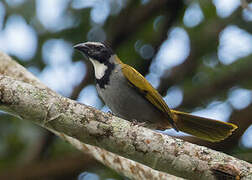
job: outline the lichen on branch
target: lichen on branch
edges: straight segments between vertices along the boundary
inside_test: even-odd
[[[0,109],[7,111],[23,119],[32,121],[50,130],[65,134],[81,141],[81,142],[96,146],[124,157],[141,163],[154,169],[179,176],[192,179],[214,179],[221,174],[225,175],[225,173],[233,177],[238,177],[244,179],[248,179],[252,177],[252,165],[246,162],[216,151],[200,146],[195,145],[151,130],[131,123],[127,121],[95,109],[67,98],[63,97],[49,89],[23,82],[10,77],[4,75],[0,75]],[[237,171],[229,171],[234,168]],[[1,63],[1,53],[0,55],[0,65]]]

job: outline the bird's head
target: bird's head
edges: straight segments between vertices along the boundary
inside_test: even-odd
[[[111,72],[114,68],[114,65],[116,60],[115,55],[112,50],[109,46],[103,43],[97,42],[84,42],[86,43],[81,43],[74,46],[74,48],[78,50],[84,54],[92,63],[94,67],[96,80],[97,79],[108,79],[109,76]]]
[[[98,63],[107,64],[109,61],[112,55],[114,55],[114,54],[111,48],[107,45],[103,43],[99,42],[84,42],[86,43],[81,43],[74,46],[74,48],[78,50],[84,54],[87,58],[93,62],[93,61],[97,61]]]

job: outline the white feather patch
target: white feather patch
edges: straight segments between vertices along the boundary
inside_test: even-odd
[[[104,48],[104,45],[102,43],[98,42],[87,42],[87,44],[91,44],[97,46],[103,46]]]
[[[105,72],[108,67],[102,63],[99,62],[90,58],[90,60],[92,63],[94,67],[95,73],[95,75],[96,79],[100,79],[104,76]]]

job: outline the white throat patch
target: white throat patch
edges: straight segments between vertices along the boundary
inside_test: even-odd
[[[104,76],[105,72],[106,71],[108,67],[102,63],[100,63],[97,61],[90,58],[89,58],[93,65],[94,66],[95,74],[96,79],[100,79]]]

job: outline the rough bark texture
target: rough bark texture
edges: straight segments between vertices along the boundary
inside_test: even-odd
[[[87,154],[91,156],[103,164],[111,168],[117,172],[132,179],[183,179],[166,173],[160,172],[136,162],[130,160],[109,152],[105,150],[98,147],[93,146],[82,143],[78,140],[68,136],[62,133],[60,133],[51,129],[52,132],[67,141],[78,149]],[[0,52],[0,74],[3,74],[7,76],[13,77],[18,80],[26,82],[34,86],[41,88],[45,88],[47,87],[43,84],[34,76],[29,72],[22,66],[17,63],[5,54]],[[26,175],[30,177],[32,176]],[[51,91],[50,89],[47,90]]]
[[[125,158],[114,154],[98,147],[97,147],[82,143],[78,140],[66,135],[61,133],[62,134],[57,134],[61,137],[67,141],[75,147],[80,150],[91,155],[97,160],[101,162],[105,165],[109,167],[111,167],[116,171],[130,178],[131,179],[137,179],[135,180],[142,179],[160,180],[162,179],[181,180],[184,178],[181,178],[149,168],[149,167],[136,162]]]
[[[95,109],[63,97],[46,88],[40,86],[36,87],[30,84],[16,80],[6,76],[0,75],[0,109],[7,111],[24,119],[32,121],[44,127],[70,136],[90,145],[94,145],[125,157],[142,163],[157,170],[192,179],[213,179],[227,177],[250,179],[252,178],[252,165],[244,161],[239,160],[231,156],[199,146],[174,138],[153,131],[139,126],[133,125],[129,122],[111,115],[106,114]],[[0,54],[0,58],[6,56]],[[3,62],[0,60],[0,64]]]

